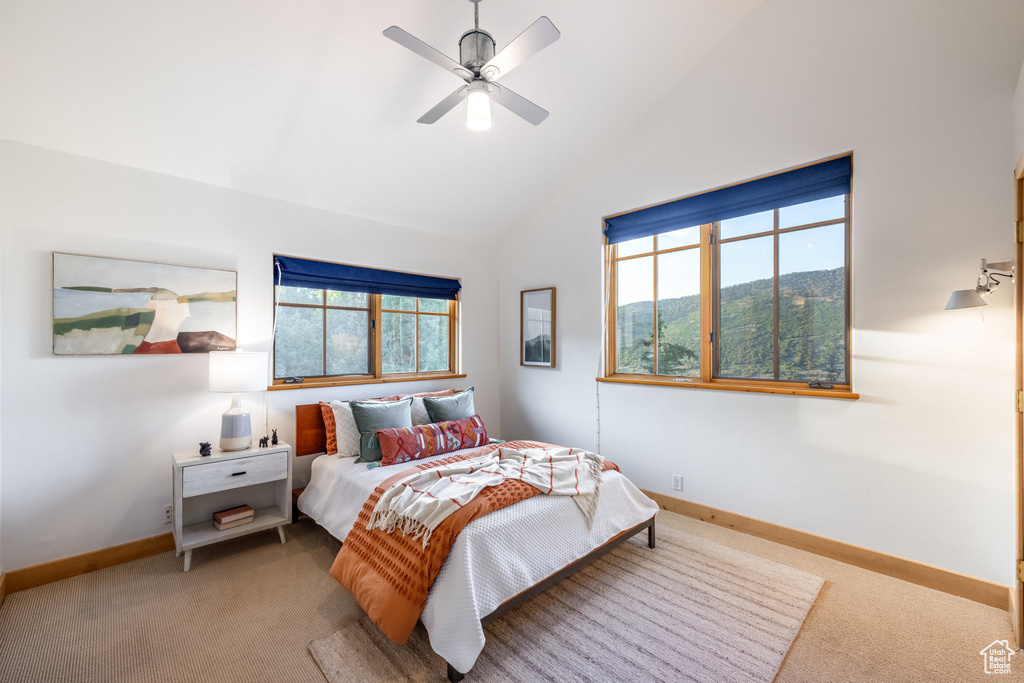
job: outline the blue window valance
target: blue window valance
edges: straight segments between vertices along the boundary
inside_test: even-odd
[[[764,211],[849,193],[851,189],[852,168],[851,155],[841,157],[735,185],[725,187],[639,210],[606,218],[604,233],[611,244]]]
[[[280,284],[287,286],[378,294],[452,300],[456,300],[462,284],[457,279],[428,276],[283,256],[275,256],[275,262],[280,269],[280,273],[275,272],[275,282],[280,276]]]

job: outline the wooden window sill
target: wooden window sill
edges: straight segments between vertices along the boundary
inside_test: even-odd
[[[773,386],[762,384],[747,384],[731,382],[708,382],[694,381],[690,382],[667,379],[645,378],[634,376],[613,376],[611,377],[599,377],[595,380],[599,382],[630,384],[638,384],[684,388],[690,388],[777,394],[845,399],[858,399],[860,395],[847,389],[816,389],[787,386]]]
[[[316,380],[287,384],[281,383],[268,386],[270,391],[312,388],[320,388],[340,386],[377,384],[450,379],[465,378],[467,374],[449,373],[440,373],[438,374],[417,374],[391,375],[381,378],[366,378],[335,380]]]

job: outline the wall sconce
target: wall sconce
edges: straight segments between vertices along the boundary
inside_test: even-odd
[[[981,259],[980,264],[981,271],[975,289],[965,290],[958,290],[953,292],[945,308],[947,310],[984,306],[989,303],[984,298],[1000,284],[998,277],[1007,277],[1013,279],[1015,275],[1015,265],[1013,260],[993,263],[989,262],[985,259]],[[1010,271],[1008,272],[995,272],[997,271]]]

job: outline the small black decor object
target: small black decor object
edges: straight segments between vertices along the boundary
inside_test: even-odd
[[[268,447],[269,437],[267,436],[263,436],[259,441],[259,447],[264,448]]]
[[[200,442],[200,446],[199,450],[200,456],[211,456],[211,442]]]
[[[276,429],[273,429],[272,432],[271,444],[276,446],[279,442],[277,433]]]

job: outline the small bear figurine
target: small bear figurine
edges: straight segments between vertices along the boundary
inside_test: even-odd
[[[279,442],[276,429],[272,429],[272,435],[271,444],[276,446]]]
[[[270,437],[264,436],[259,440],[259,445],[261,448],[265,448],[268,446],[269,438]]]
[[[201,456],[211,456],[211,442],[201,442],[199,452]]]

